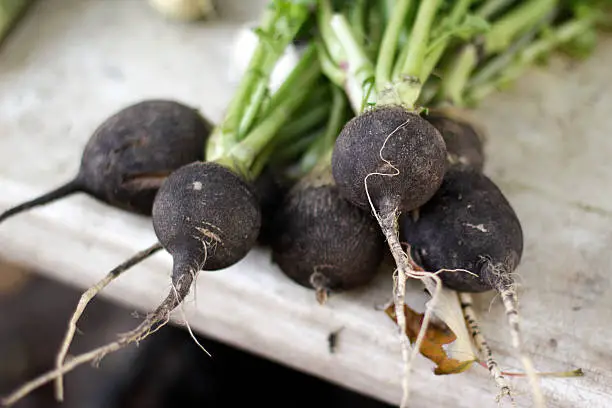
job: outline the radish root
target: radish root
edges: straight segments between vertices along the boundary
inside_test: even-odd
[[[0,223],[12,216],[35,207],[44,205],[77,192],[82,191],[82,182],[78,177],[55,189],[36,198],[11,208],[0,214]]]
[[[381,228],[397,267],[394,276],[394,285],[393,296],[395,313],[400,332],[400,341],[403,365],[402,386],[402,396],[400,408],[407,408],[410,392],[410,377],[411,365],[419,350],[425,335],[438,294],[442,286],[440,279],[433,273],[413,270],[409,261],[409,255],[403,250],[399,238],[399,230],[397,221],[399,216],[398,208],[393,208],[388,202],[383,204],[379,215],[373,203],[368,188],[368,177],[375,176],[395,177],[400,174],[400,170],[388,160],[383,157],[383,151],[390,138],[403,127],[408,124],[410,120],[406,120],[387,135],[379,151],[379,158],[394,172],[388,173],[374,172],[367,174],[364,180],[365,191],[372,211]],[[422,324],[413,349],[407,334],[407,324],[404,310],[405,304],[406,281],[408,277],[421,280],[427,283],[428,277],[436,282],[436,288],[432,294],[432,298],[427,305]]]
[[[77,328],[77,322],[82,315],[89,302],[109,284],[127,270],[138,263],[152,255],[163,248],[160,243],[156,243],[145,250],[139,252],[124,262],[113,269],[102,279],[83,293],[80,298],[76,308],[69,322],[68,329],[66,333],[59,352],[56,357],[56,368],[59,369],[63,364]],[[55,381],[55,393],[57,401],[63,401],[64,392],[63,391],[63,378],[60,374]]]
[[[155,311],[149,314],[141,324],[133,330],[121,335],[118,340],[73,358],[60,367],[46,373],[27,383],[6,397],[1,400],[2,406],[11,406],[37,388],[53,380],[79,366],[87,362],[93,362],[94,366],[100,362],[102,358],[108,354],[119,350],[132,343],[138,343],[162,327],[169,322],[171,313],[185,298],[189,292],[194,279],[194,274],[187,273],[178,278],[174,288],[171,292]]]
[[[481,358],[484,358],[486,366],[500,391],[496,399],[499,403],[506,395],[510,399],[512,406],[516,408],[516,402],[509,386],[498,365],[493,356],[492,351],[487,342],[480,328],[476,314],[473,308],[473,302],[471,294],[463,292],[458,293],[463,313]]]
[[[203,351],[210,357],[213,357],[198,340],[192,330],[186,315],[184,308],[185,305],[183,301],[180,305],[179,309],[185,325],[190,336],[197,346]],[[179,294],[174,284],[172,284],[172,288],[175,294],[175,296],[179,297]],[[192,274],[193,281],[195,282],[196,274],[192,271],[189,272]],[[197,290],[194,290],[194,297],[197,292]]]
[[[406,332],[407,326],[404,310],[405,302],[405,290],[406,281],[410,268],[406,259],[406,255],[401,246],[398,235],[397,216],[397,210],[393,209],[392,210],[386,209],[386,213],[382,216],[378,214],[369,193],[367,181],[369,177],[375,175],[393,177],[400,174],[399,169],[383,157],[382,152],[387,142],[392,135],[408,123],[407,121],[400,125],[388,135],[379,152],[380,158],[394,170],[394,173],[371,173],[366,176],[364,180],[365,189],[370,206],[386,238],[391,252],[397,266],[397,275],[394,274],[394,288],[393,295],[395,312],[397,321],[400,331],[400,341],[403,365],[402,386],[403,393],[400,405],[400,408],[406,407],[409,397],[410,388],[409,381],[411,365],[410,360],[411,348],[409,339]]]
[[[518,301],[515,284],[502,284],[498,289],[502,299],[506,312],[507,317],[510,327],[512,344],[517,352],[529,381],[532,390],[534,402],[537,408],[544,408],[546,405],[544,397],[541,390],[537,374],[530,358],[524,351],[519,322]]]
[[[328,279],[319,271],[315,270],[311,275],[309,280],[311,285],[315,289],[316,299],[319,305],[326,305],[329,296],[328,283],[329,285]]]

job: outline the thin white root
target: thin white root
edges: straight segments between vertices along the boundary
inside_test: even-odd
[[[500,294],[503,302],[510,327],[511,333],[512,344],[517,352],[529,381],[532,390],[534,403],[537,408],[546,408],[546,403],[539,383],[539,379],[531,360],[523,349],[523,344],[520,331],[518,307],[518,300],[515,285],[504,285],[504,287],[499,289]]]
[[[189,323],[184,309],[185,304],[184,302],[180,305],[179,309],[184,322],[190,336],[197,346],[202,350],[210,357],[212,356],[204,347],[198,340],[193,332]],[[172,287],[176,297],[180,296],[179,295],[174,284],[172,284]],[[195,283],[196,277],[195,272],[193,278]],[[198,292],[194,289],[194,295]]]
[[[407,327],[405,311],[405,295],[408,263],[407,263],[397,235],[395,224],[395,213],[385,215],[387,220],[381,219],[381,227],[387,239],[388,244],[395,259],[397,267],[397,276],[394,280],[394,289],[393,293],[395,313],[400,332],[400,341],[403,365],[402,388],[403,393],[400,408],[406,408],[409,399],[410,387],[410,375],[411,365],[410,361],[411,351],[410,341],[407,334]],[[391,222],[391,226],[387,225]]]
[[[400,337],[404,370],[402,381],[402,387],[403,393],[400,408],[407,408],[410,392],[410,370],[415,358],[420,351],[421,345],[425,337],[440,292],[442,288],[442,282],[437,275],[440,271],[433,273],[411,267],[412,263],[407,253],[403,251],[397,235],[397,228],[394,214],[378,217],[379,221],[397,265],[398,276],[395,280],[394,301],[394,308],[398,325],[400,329]],[[413,347],[411,347],[406,328],[405,299],[406,278],[420,279],[430,292],[432,297],[427,304],[422,323]]]
[[[485,362],[490,374],[493,378],[500,391],[497,397],[499,403],[506,395],[510,400],[512,406],[516,408],[516,402],[509,386],[498,365],[493,356],[492,351],[487,342],[480,328],[476,314],[473,308],[473,303],[471,294],[467,293],[458,293],[464,317],[467,323],[480,356]]]
[[[174,289],[158,307],[155,311],[151,313],[133,330],[121,335],[119,339],[86,353],[73,358],[60,367],[46,373],[27,383],[0,401],[1,406],[11,406],[37,388],[49,382],[54,380],[78,366],[91,361],[95,366],[99,363],[103,357],[110,353],[117,351],[132,343],[138,343],[164,326],[170,321],[170,314],[185,298],[189,292],[194,279],[192,274],[188,273],[180,277],[175,284]]]
[[[68,328],[55,361],[55,366],[58,370],[64,362],[75,333],[77,329],[77,323],[90,301],[109,284],[115,279],[130,268],[163,248],[159,242],[144,250],[137,253],[132,257],[119,265],[112,270],[102,279],[83,293],[68,324]],[[61,374],[56,378],[55,385],[55,396],[57,401],[63,401],[64,396],[63,387],[63,378]]]
[[[47,383],[56,379],[69,372],[78,366],[88,362],[98,363],[105,355],[119,350],[129,343],[141,341],[149,335],[153,333],[166,323],[161,323],[158,327],[153,330],[149,327],[137,336],[128,340],[119,340],[75,357],[70,360],[60,367],[50,371],[27,383],[6,397],[2,399],[1,403],[3,407],[7,407],[13,405],[34,390]]]
[[[399,240],[397,223],[398,211],[389,203],[381,203],[380,215],[372,201],[368,187],[368,180],[371,176],[394,177],[400,174],[400,170],[388,160],[383,157],[383,151],[389,139],[404,126],[410,122],[406,120],[388,134],[379,151],[379,158],[394,171],[390,173],[372,172],[364,178],[365,191],[372,211],[379,224],[387,242],[397,267],[397,276],[394,280],[394,308],[400,333],[400,341],[403,365],[402,387],[403,391],[400,408],[407,408],[410,391],[410,373],[413,360],[419,351],[426,332],[441,285],[439,278],[433,273],[423,271],[417,272],[410,265],[408,255],[403,249]],[[432,298],[427,307],[421,327],[413,348],[411,348],[410,341],[407,334],[406,319],[404,310],[406,281],[408,277],[422,280],[427,283],[427,277],[436,280],[436,290],[432,294]]]

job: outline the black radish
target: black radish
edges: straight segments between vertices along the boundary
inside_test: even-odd
[[[482,172],[456,168],[448,171],[441,186],[432,199],[420,208],[417,217],[406,216],[401,218],[401,232],[403,240],[410,244],[413,259],[425,269],[432,272],[441,271],[438,275],[445,287],[461,292],[474,293],[494,290],[499,293],[506,310],[513,346],[517,351],[534,390],[536,401],[543,402],[537,383],[537,378],[532,362],[524,350],[520,329],[515,271],[521,260],[524,248],[522,227],[517,214],[498,186]]]
[[[353,205],[342,197],[333,181],[329,167],[325,165],[323,169],[316,168],[293,187],[278,210],[273,220],[274,235],[270,245],[273,252],[273,259],[287,276],[302,286],[315,289],[318,302],[324,304],[329,293],[345,291],[364,286],[374,278],[384,255],[384,241],[374,218],[367,212]]]
[[[484,166],[484,132],[480,129],[469,119],[465,115],[461,115],[461,111],[452,112],[448,109],[430,109],[428,113],[422,116],[439,131],[444,140],[447,152],[447,161],[450,167],[471,168],[478,171],[482,171]]]
[[[512,273],[519,264],[523,250],[523,233],[519,219],[509,202],[494,182],[481,172],[454,169],[448,171],[441,186],[432,199],[419,208],[419,213],[416,220],[412,217],[402,217],[402,238],[410,244],[415,261],[423,266],[426,270],[435,271],[442,269],[464,269],[474,273],[444,272],[438,274],[446,287],[462,292],[481,292],[491,290],[502,291],[513,285]]]
[[[19,205],[0,214],[0,223],[12,216],[37,206],[43,205],[77,192],[82,192],[101,201],[111,205],[137,214],[150,215],[154,197],[163,180],[173,171],[186,164],[203,159],[206,141],[213,126],[196,110],[181,103],[170,100],[145,100],[122,109],[108,118],[96,129],[83,150],[79,171],[74,179],[52,191],[32,200]]]
[[[252,185],[228,168],[213,162],[197,162],[182,167],[171,174],[158,191],[153,207],[152,215],[154,230],[160,242],[174,258],[173,280],[178,280],[187,274],[194,274],[200,270],[217,270],[226,268],[241,260],[255,244],[261,223],[261,213],[257,195]]]
[[[273,258],[285,275],[302,286],[314,289],[319,303],[324,305],[330,293],[346,291],[364,286],[375,277],[384,252],[384,242],[376,221],[369,212],[355,206],[342,197],[333,179],[331,169],[331,155],[337,135],[347,117],[347,99],[339,87],[332,86],[332,105],[325,129],[304,152],[296,166],[299,179],[287,194],[272,220],[270,244]]]

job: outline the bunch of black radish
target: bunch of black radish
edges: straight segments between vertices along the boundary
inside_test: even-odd
[[[408,404],[410,365],[420,340],[411,346],[407,335],[404,311],[406,279],[430,280],[457,292],[469,309],[469,293],[498,291],[506,308],[513,342],[530,381],[536,406],[546,404],[535,371],[521,341],[514,274],[523,253],[523,228],[511,204],[494,181],[485,175],[484,133],[467,112],[493,91],[516,78],[540,58],[560,48],[573,52],[582,45],[577,39],[596,28],[602,17],[596,1],[577,4],[558,0],[480,1],[404,0],[392,1],[271,0],[262,17],[256,49],[222,120],[214,126],[193,109],[173,101],[149,100],[127,107],[106,120],[94,134],[84,150],[80,171],[73,181],[41,197],[3,212],[0,221],[20,212],[78,191],[121,209],[150,216],[158,241],[117,267],[82,295],[58,355],[56,368],[1,400],[4,406],[12,405],[32,390],[55,379],[57,399],[63,399],[62,375],[80,364],[97,360],[147,336],[166,322],[188,294],[199,271],[220,271],[241,261],[258,243],[271,248],[272,260],[290,280],[313,291],[322,305],[331,294],[366,286],[374,278],[388,250],[397,266],[393,295],[404,361],[402,408]],[[134,264],[163,249],[173,257],[172,289],[165,300],[136,328],[112,343],[65,361],[78,321],[90,299]],[[278,90],[270,91],[270,77],[286,46],[298,38],[305,47],[298,62]],[[502,392],[512,396],[489,352],[486,362]],[[480,348],[487,346],[478,330],[472,330]],[[431,312],[428,308],[420,339]],[[407,253],[400,242],[409,244]],[[477,324],[468,316],[471,328]]]

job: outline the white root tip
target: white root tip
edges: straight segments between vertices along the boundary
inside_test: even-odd
[[[515,285],[507,285],[499,290],[500,295],[505,308],[510,329],[512,344],[515,349],[522,364],[529,381],[533,396],[534,403],[536,408],[546,408],[546,402],[541,389],[539,379],[531,360],[524,350],[521,336],[519,315],[518,310],[518,300]]]
[[[473,303],[471,294],[467,293],[458,293],[465,320],[470,330],[473,339],[480,356],[484,361],[490,374],[499,390],[496,400],[500,402],[504,397],[508,397],[513,407],[516,407],[516,403],[510,388],[497,363],[493,356],[492,351],[487,342],[480,328],[476,314],[473,308]]]

